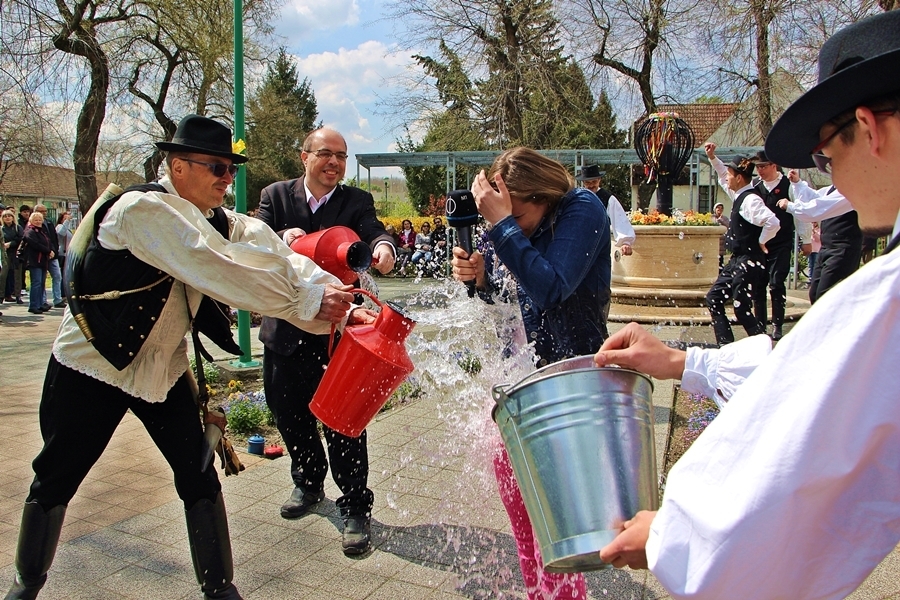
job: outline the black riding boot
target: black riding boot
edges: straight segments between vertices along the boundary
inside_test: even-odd
[[[47,578],[47,573],[52,563],[57,547],[66,510],[66,505],[58,505],[46,512],[38,502],[26,502],[24,506],[15,562],[16,574],[12,587],[4,600],[34,600],[43,586]]]
[[[197,502],[191,509],[186,511],[186,517],[191,554],[196,575],[206,600],[243,600],[232,583],[233,573],[232,553],[223,496],[220,491],[215,502],[204,499]]]

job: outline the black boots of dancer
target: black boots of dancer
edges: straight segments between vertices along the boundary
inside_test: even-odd
[[[63,505],[56,506],[47,511],[37,502],[26,502],[23,512],[15,562],[16,574],[12,587],[6,595],[5,600],[34,600],[43,586],[47,578],[47,573],[52,563],[58,543],[67,507]]]
[[[189,510],[185,511],[188,535],[194,569],[205,600],[243,600],[233,583],[233,564],[227,519],[223,497],[220,492],[214,502],[204,499],[199,501]],[[4,600],[35,600],[44,584],[56,551],[66,510],[66,505],[60,505],[46,511],[36,502],[27,502],[24,507],[15,563],[16,575],[12,586]]]
[[[205,600],[243,600],[232,582],[233,574],[233,560],[224,501],[221,491],[214,502],[204,499],[200,500],[191,508],[185,512],[191,553],[196,576],[203,592]]]

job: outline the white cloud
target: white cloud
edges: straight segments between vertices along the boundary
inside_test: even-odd
[[[377,111],[379,98],[388,96],[396,92],[392,82],[397,75],[405,71],[412,62],[408,52],[399,50],[382,42],[369,40],[361,43],[355,48],[341,48],[336,51],[328,51],[295,58],[299,76],[308,77],[317,100],[320,118],[324,124],[341,132],[347,140],[350,154],[394,151],[394,135],[386,126]],[[355,161],[351,160],[346,174],[351,177],[356,171]]]
[[[334,30],[347,26],[355,26],[359,23],[360,9],[357,0],[288,0],[282,8],[280,18],[275,25],[275,33],[286,38],[294,45],[324,31]]]

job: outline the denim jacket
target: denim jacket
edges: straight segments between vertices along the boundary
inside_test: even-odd
[[[608,214],[595,194],[583,188],[575,188],[564,196],[555,210],[544,218],[528,239],[511,215],[500,221],[487,233],[494,251],[505,269],[515,277],[519,304],[529,342],[534,342],[540,366],[566,358],[594,353],[608,336],[604,312],[610,298],[611,261],[610,256],[610,226]],[[493,292],[496,282],[493,261],[486,258],[487,280]]]

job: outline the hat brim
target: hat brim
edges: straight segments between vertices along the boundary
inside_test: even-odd
[[[589,181],[594,180],[601,179],[605,176],[605,172],[601,174],[594,176],[590,176],[586,177],[581,175],[576,176],[576,181]]]
[[[824,124],[844,111],[852,109],[872,99],[900,90],[900,50],[895,50],[863,61],[836,73],[806,92],[791,105],[774,124],[765,141],[765,152],[770,161],[781,166],[792,168],[810,168],[815,166],[810,153],[820,142],[819,131]]]
[[[242,164],[248,161],[248,157],[238,154],[227,152],[222,152],[201,147],[181,144],[170,142],[156,142],[155,144],[158,149],[168,152],[175,151],[189,152],[227,158],[231,159],[234,164]]]

